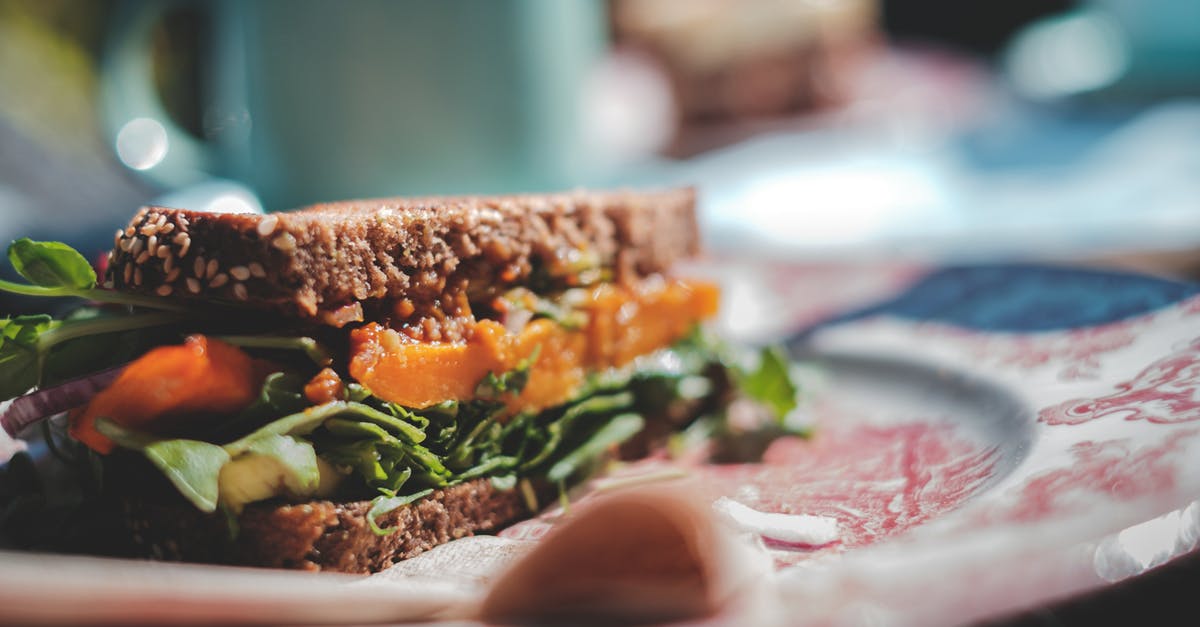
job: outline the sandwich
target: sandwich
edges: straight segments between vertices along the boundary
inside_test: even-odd
[[[482,197],[438,197],[337,202],[266,215],[222,214],[145,206],[114,237],[114,247],[97,269],[64,244],[18,240],[9,247],[9,260],[28,283],[0,282],[0,289],[27,295],[83,299],[62,316],[18,316],[0,320],[0,399],[0,422],[12,436],[42,428],[47,446],[74,467],[90,471],[88,496],[121,521],[112,527],[134,552],[162,559],[364,573],[377,571],[457,537],[490,532],[530,515],[613,459],[646,456],[686,433],[708,437],[725,432],[729,406],[750,404],[774,426],[796,405],[796,388],[778,351],[765,350],[748,359],[714,340],[704,324],[716,314],[721,294],[713,283],[679,275],[674,268],[700,251],[692,189]]]

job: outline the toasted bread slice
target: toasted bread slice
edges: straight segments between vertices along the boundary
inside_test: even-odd
[[[479,479],[432,492],[429,496],[380,516],[376,522],[382,528],[396,528],[386,536],[373,532],[367,519],[371,501],[336,502],[319,500],[296,504],[259,503],[248,506],[239,518],[234,538],[223,514],[203,514],[186,503],[157,504],[147,500],[129,500],[126,504],[126,519],[136,544],[151,557],[167,560],[352,573],[377,572],[446,542],[478,533],[491,532],[532,515],[520,490],[499,490],[487,479]],[[542,488],[540,498],[547,496]]]
[[[381,299],[406,299],[414,303],[454,303],[465,294],[488,294],[514,286],[561,279],[569,283],[572,274],[584,269],[607,270],[616,281],[664,271],[675,261],[696,254],[699,244],[693,189],[660,191],[578,192],[542,195],[399,198],[338,202],[267,215],[211,213],[145,206],[116,237],[104,283],[110,288],[181,298],[226,300],[316,319],[352,304]]]

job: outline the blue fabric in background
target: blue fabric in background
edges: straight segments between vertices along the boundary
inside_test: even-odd
[[[897,297],[877,305],[844,314],[822,323],[818,327],[879,315],[888,315],[907,319],[935,321],[977,330],[1019,332],[1048,331],[1100,325],[1130,318],[1171,305],[1200,292],[1200,284],[1186,283],[1136,274],[1051,266],[1008,264],[949,267],[932,272]],[[801,335],[806,337],[814,328]]]

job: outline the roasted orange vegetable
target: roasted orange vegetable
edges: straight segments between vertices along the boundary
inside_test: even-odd
[[[152,350],[126,367],[110,387],[96,395],[86,407],[71,414],[69,433],[99,453],[110,453],[115,445],[95,429],[95,420],[102,416],[124,426],[153,431],[153,424],[161,420],[203,413],[221,414],[238,411],[249,405],[257,396],[264,378],[262,370],[246,353],[228,344],[199,335],[188,336],[183,345],[160,347]]]
[[[509,346],[504,341],[504,328],[496,323],[484,322],[477,326],[472,341],[460,343],[428,343],[418,342],[397,331],[372,323],[351,332],[351,354],[349,369],[351,376],[381,398],[410,407],[425,407],[450,399],[462,399],[471,397],[478,382],[490,371],[503,371],[508,361]]]
[[[318,405],[330,402],[343,400],[345,388],[338,374],[332,368],[324,368],[313,377],[304,387],[305,398],[310,402]]]
[[[582,329],[569,329],[549,319],[533,320],[520,333],[512,334],[494,320],[477,322],[468,341],[453,343],[418,342],[400,332],[373,322],[351,332],[350,374],[382,399],[418,409],[447,400],[465,400],[474,397],[477,385],[490,372],[498,374],[512,369],[537,352],[525,390],[508,404],[514,411],[542,409],[567,401],[584,380],[586,370],[624,365],[638,356],[669,345],[685,336],[695,323],[716,314],[720,290],[714,285],[700,281],[647,281],[634,289],[610,284],[594,288],[580,307],[587,315],[588,322]]]

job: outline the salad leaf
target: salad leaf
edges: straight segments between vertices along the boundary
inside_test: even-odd
[[[587,431],[576,427],[577,422],[582,427],[589,426],[583,423],[594,422],[596,418],[601,420],[631,406],[634,400],[633,395],[627,391],[615,394],[599,394],[585,398],[567,407],[558,419],[545,427],[545,432],[548,436],[540,450],[521,463],[519,467],[523,470],[535,469],[559,453],[564,441],[571,432]]]
[[[632,413],[619,414],[600,429],[580,446],[557,462],[547,471],[546,476],[551,482],[562,483],[566,481],[587,463],[597,458],[611,446],[622,443],[637,434],[643,429],[645,422],[640,415]]]
[[[790,376],[788,359],[778,347],[771,346],[763,348],[760,352],[757,366],[752,369],[734,369],[735,379],[741,391],[748,397],[765,405],[781,420],[797,407],[798,387]]]
[[[108,316],[64,321],[54,320],[45,315],[22,316],[0,319],[0,399],[8,399],[24,393],[43,382],[43,375],[47,360],[56,346],[69,342],[75,345],[72,350],[79,350],[78,342],[91,341],[97,336],[174,324],[185,320],[178,315],[165,312]],[[54,363],[55,379],[65,379],[84,375],[110,364],[78,363],[72,368],[61,360]]]
[[[36,386],[39,382],[39,366],[43,355],[37,342],[40,336],[59,324],[46,315],[35,315],[0,320],[0,398],[7,399],[23,394]]]
[[[293,350],[302,352],[317,365],[323,367],[328,366],[333,362],[330,352],[312,337],[259,336],[251,335],[223,335],[214,337],[229,344],[245,348],[277,349],[282,350]]]
[[[599,394],[589,397],[571,405],[565,409],[559,422],[564,430],[570,429],[576,422],[589,414],[601,415],[614,413],[620,410],[629,408],[634,402],[634,395],[629,392],[620,392],[613,394]]]
[[[265,418],[289,415],[300,412],[310,405],[309,401],[305,398],[303,389],[307,380],[304,376],[294,373],[276,372],[270,374],[265,378],[258,397],[249,407],[241,412],[247,417],[261,417]]]
[[[364,403],[342,402],[336,402],[343,406],[345,411],[383,427],[403,441],[412,444],[418,444],[426,438],[426,434],[417,427],[401,419],[378,410]]]
[[[12,242],[8,249],[7,255],[10,262],[18,273],[35,285],[50,288],[65,288],[85,290],[95,287],[97,278],[94,270],[86,258],[68,245],[60,242],[42,242],[24,238]]]
[[[499,375],[489,371],[476,387],[475,394],[477,398],[485,400],[497,400],[507,394],[519,395],[528,383],[531,368],[540,356],[541,347],[539,344],[531,354],[520,362],[512,369]]]
[[[364,402],[372,397],[371,392],[364,386],[356,382],[348,382],[346,385],[346,400],[354,402]]]
[[[495,490],[506,492],[515,489],[517,485],[518,479],[517,474],[508,474],[504,475],[495,475],[490,478],[490,483]]]
[[[465,481],[490,475],[499,470],[504,470],[513,468],[519,460],[515,457],[497,456],[488,459],[475,466],[464,471],[456,477],[456,481]]]
[[[329,418],[324,424],[324,428],[331,434],[343,438],[355,440],[364,439],[386,441],[393,438],[385,429],[371,422],[339,418]]]
[[[61,382],[86,376],[92,373],[130,362],[153,347],[177,342],[181,330],[170,323],[171,315],[158,315],[151,319],[137,313],[138,324],[147,325],[124,331],[119,330],[64,339],[57,333],[53,345],[45,351],[39,389]],[[115,311],[110,307],[92,307],[75,309],[62,320],[63,324],[70,326],[86,321],[130,317],[127,312]],[[100,329],[94,321],[89,330],[94,331]],[[106,320],[104,327],[109,328],[112,322]],[[161,320],[162,324],[146,324]]]
[[[389,535],[398,531],[398,527],[385,528],[378,525],[377,519],[396,509],[425,497],[432,493],[433,489],[427,489],[405,496],[381,496],[374,499],[367,515],[368,522],[371,529],[376,535]]]
[[[0,280],[0,290],[24,295],[48,297],[79,297],[95,301],[186,313],[190,310],[186,306],[166,298],[96,288],[97,276],[85,258],[69,246],[60,242],[41,242],[23,238],[9,245],[7,257],[15,270],[31,284],[24,284]]]
[[[246,436],[225,445],[225,449],[232,455],[238,455],[246,452],[254,441],[268,435],[305,435],[320,427],[327,419],[342,415],[354,415],[380,426],[411,444],[417,444],[426,437],[420,429],[365,404],[343,401],[333,401],[305,409],[299,412],[285,416],[267,424]]]
[[[405,467],[397,473],[388,473],[376,449],[375,442],[370,440],[356,440],[349,442],[341,442],[334,444],[322,444],[318,447],[321,457],[336,465],[350,468],[357,473],[367,486],[390,490],[394,493],[399,490],[412,474],[411,467]]]
[[[207,514],[215,511],[217,504],[220,469],[230,460],[228,455],[220,446],[196,440],[172,439],[154,443],[144,448],[143,453],[152,463],[162,471],[182,495]]]
[[[219,445],[196,440],[182,439],[163,439],[129,430],[106,418],[98,418],[95,425],[99,432],[123,447],[140,451],[178,489],[181,494],[203,512],[211,513],[217,510],[220,470],[232,457]]]

